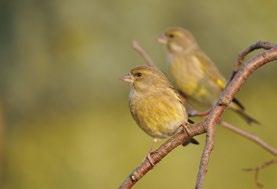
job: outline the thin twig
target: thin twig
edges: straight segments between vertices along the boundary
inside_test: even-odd
[[[242,51],[238,56],[237,60],[234,66],[234,70],[231,76],[230,80],[232,80],[234,76],[237,72],[245,59],[247,55],[254,51],[259,49],[270,50],[272,48],[276,47],[276,44],[270,43],[272,42],[262,41],[258,41],[254,43],[247,48]]]
[[[275,159],[268,161],[264,162],[258,166],[254,168],[252,168],[242,169],[245,171],[249,171],[247,172],[253,171],[255,172],[254,177],[255,182],[257,187],[259,188],[263,188],[263,184],[260,182],[258,178],[259,178],[259,174],[261,170],[267,167],[276,163],[277,163],[277,159]]]
[[[267,143],[263,140],[257,136],[253,134],[238,128],[235,126],[225,121],[221,121],[220,124],[222,127],[228,129],[228,130],[233,132],[255,143],[261,147],[268,152],[275,156],[277,156],[277,148],[274,147]],[[210,112],[208,111],[204,112],[200,112],[196,110],[192,110],[188,112],[189,117],[194,117],[198,116],[201,117],[205,116]]]
[[[214,124],[210,124],[208,128],[207,126],[206,139],[206,141],[204,149],[202,154],[201,157],[198,173],[197,178],[195,189],[201,189],[204,183],[204,178],[207,172],[208,165],[210,157],[210,155],[213,149],[215,140],[215,129],[216,121]]]
[[[253,134],[247,132],[234,126],[229,123],[222,121],[221,124],[222,127],[227,129],[247,139],[254,142],[258,145],[262,147],[262,148],[266,150],[270,153],[275,156],[277,156],[277,148],[275,148],[267,143],[257,136]]]
[[[277,149],[270,145],[265,142],[257,136],[255,135],[242,130],[226,122],[222,121],[221,124],[222,127],[227,129],[249,140],[254,142],[264,149],[270,153],[275,156],[277,156]],[[259,181],[258,177],[261,169],[263,169],[268,166],[273,165],[271,164],[277,163],[277,159],[275,159],[263,163],[260,165],[254,168],[243,169],[243,170],[248,171],[255,171],[254,178],[256,185],[259,188],[263,188],[263,184],[260,182]]]
[[[276,47],[276,44],[270,43],[272,42],[264,41],[258,41],[254,43],[247,48],[242,51],[239,55],[237,59],[237,61],[235,65],[237,69],[238,70],[242,64],[248,54],[254,51],[259,49],[270,50],[272,48]]]
[[[138,52],[139,55],[142,56],[142,57],[145,61],[147,65],[154,67],[156,67],[155,63],[154,62],[150,56],[140,45],[138,41],[134,40],[132,42],[132,46],[135,51]]]
[[[186,130],[190,133],[184,132],[179,132],[168,140],[168,141],[162,144],[155,152],[150,154],[150,155],[155,165],[160,161],[172,150],[186,141],[190,140],[191,137],[201,134],[206,133],[207,128],[211,131],[207,131],[207,141],[206,147],[203,153],[200,165],[197,179],[196,188],[200,189],[203,184],[204,179],[207,169],[208,164],[214,141],[215,129],[215,125],[219,123],[221,118],[224,111],[231,102],[235,95],[240,89],[245,82],[248,77],[256,70],[262,66],[274,60],[277,60],[277,48],[273,48],[269,50],[264,52],[257,55],[253,58],[248,61],[245,65],[241,66],[239,70],[232,80],[228,83],[215,106],[211,110],[206,118],[201,123],[191,126]],[[149,161],[146,159],[126,178],[120,187],[122,189],[129,189],[148,172],[153,168]]]
[[[275,156],[277,156],[277,148],[274,147],[267,143],[259,137],[253,134],[243,130],[225,121],[221,121],[220,124],[222,127],[228,129],[228,130],[233,132],[255,143],[261,147],[268,152]],[[201,116],[200,117],[206,116],[209,112],[210,111],[203,112],[199,112],[195,110],[193,110],[189,112],[188,111],[189,117]]]

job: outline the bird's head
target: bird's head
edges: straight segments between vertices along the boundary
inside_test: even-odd
[[[139,66],[134,68],[126,75],[121,78],[124,81],[129,83],[137,92],[141,92],[154,90],[160,87],[166,87],[170,86],[170,83],[162,72],[153,67],[142,65],[144,66]]]
[[[198,45],[197,44],[192,34],[187,30],[183,28],[179,27],[174,27],[167,29],[164,34],[163,34],[158,38],[158,42],[159,42],[166,45],[169,52],[172,53],[178,53],[189,50],[191,48],[193,48]]]

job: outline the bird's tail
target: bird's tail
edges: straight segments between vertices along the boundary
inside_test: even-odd
[[[244,119],[247,123],[248,124],[250,125],[254,123],[255,124],[260,124],[259,120],[258,122],[257,120],[246,113],[244,108],[240,102],[236,99],[234,99],[230,105],[230,108]]]
[[[192,138],[191,139],[189,142],[185,142],[181,145],[185,146],[189,144],[193,144],[198,145],[200,144],[196,139]]]
[[[190,141],[191,144],[194,144],[199,145],[199,143],[196,139],[192,138]]]

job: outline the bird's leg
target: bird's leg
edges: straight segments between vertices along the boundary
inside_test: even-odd
[[[149,162],[153,168],[155,164],[155,163],[152,157],[151,158],[151,154],[155,152],[154,150],[153,152],[153,148],[154,144],[159,140],[156,138],[155,137],[150,148],[146,157]]]
[[[233,99],[232,99],[229,97],[230,98],[226,97],[224,99],[220,99],[218,102],[218,105],[221,106],[228,106]]]
[[[188,116],[191,117],[197,117],[195,116],[203,117],[208,115],[210,111],[210,109],[209,109],[206,111],[200,112],[196,110],[190,110],[192,111],[188,112]]]
[[[185,132],[186,132],[189,138],[193,138],[191,137],[191,133],[188,127],[187,127],[189,123],[185,123],[180,126],[183,130]],[[181,145],[185,146],[189,144],[190,143],[190,139],[189,141],[186,141]]]

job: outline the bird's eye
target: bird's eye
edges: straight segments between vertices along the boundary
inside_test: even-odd
[[[171,38],[174,38],[174,35],[172,34],[167,35]]]
[[[139,72],[134,75],[137,77],[141,77],[142,75],[143,74]]]

